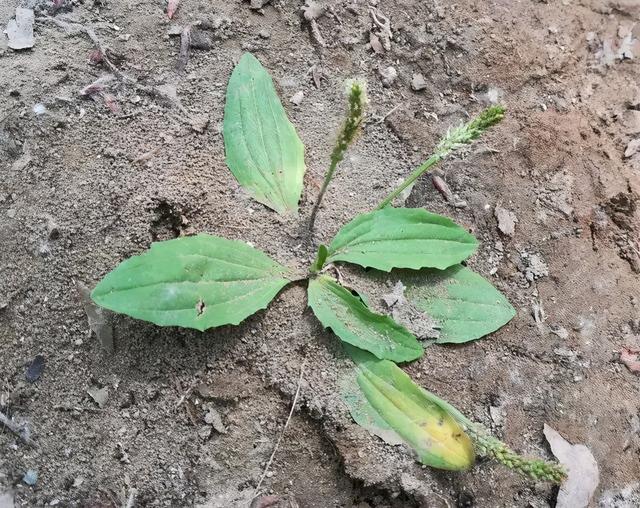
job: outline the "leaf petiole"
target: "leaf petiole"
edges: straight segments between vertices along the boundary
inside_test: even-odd
[[[318,249],[318,251],[314,263],[311,265],[310,270],[311,273],[317,273],[321,271],[325,263],[328,256],[328,251],[327,247],[323,244],[321,244]]]

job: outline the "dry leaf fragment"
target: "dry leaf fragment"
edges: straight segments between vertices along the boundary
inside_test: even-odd
[[[34,44],[33,26],[35,18],[33,10],[18,7],[16,10],[15,18],[10,20],[7,25],[5,32],[8,39],[8,47],[15,50],[19,50],[32,48]]]
[[[45,366],[45,358],[41,355],[36,355],[32,362],[30,364],[26,372],[25,378],[31,383],[35,382],[39,378],[43,371]]]
[[[369,37],[369,42],[370,46],[375,53],[378,54],[382,54],[384,53],[384,49],[381,42],[380,41],[379,37],[372,32],[370,32]]]
[[[640,376],[640,349],[638,349],[627,347],[623,347],[620,353],[620,361],[634,374]]]
[[[107,322],[103,309],[94,304],[90,296],[90,290],[83,284],[77,281],[76,287],[81,302],[87,315],[90,332],[95,333],[98,341],[108,354],[114,352],[113,330],[111,324]]]
[[[87,392],[98,406],[102,409],[105,405],[107,401],[108,397],[108,390],[106,387],[100,388],[93,386],[86,390]]]
[[[556,508],[587,508],[599,483],[599,471],[598,466],[591,452],[585,445],[580,444],[572,445],[556,431],[545,423],[544,428],[544,434],[550,445],[553,454],[566,469],[568,473],[567,478],[560,488],[557,499]]]
[[[170,20],[174,15],[178,8],[179,2],[179,0],[168,0],[167,9],[167,15]]]

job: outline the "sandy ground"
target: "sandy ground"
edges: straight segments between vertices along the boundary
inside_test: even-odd
[[[25,0],[21,5],[36,8],[36,20],[34,48],[12,51],[0,36],[0,411],[27,422],[38,447],[28,447],[9,431],[0,432],[0,493],[20,506],[155,506],[246,506],[285,423],[303,363],[305,367],[298,406],[262,491],[279,497],[278,506],[416,506],[553,507],[557,490],[520,477],[498,465],[483,461],[467,473],[444,473],[420,467],[404,449],[384,444],[353,423],[338,395],[338,380],[347,363],[334,336],[322,330],[307,308],[303,283],[286,289],[268,308],[239,325],[202,332],[160,328],[120,316],[111,317],[116,351],[107,355],[90,332],[76,288],[78,281],[91,287],[123,258],[142,251],[153,241],[202,231],[251,242],[283,263],[305,268],[313,254],[302,226],[311,209],[343,110],[343,83],[358,76],[368,80],[371,110],[362,135],[343,164],[319,214],[316,241],[327,241],[348,218],[370,208],[428,154],[443,132],[494,101],[507,105],[507,119],[476,146],[438,168],[456,197],[448,203],[425,176],[406,201],[449,216],[472,231],[483,243],[469,263],[507,295],[519,313],[511,323],[490,337],[459,347],[434,347],[406,370],[427,388],[451,401],[522,453],[552,458],[541,429],[547,422],[570,441],[587,445],[599,464],[600,482],[593,504],[636,507],[640,502],[639,378],[618,360],[622,347],[640,348],[640,228],[636,202],[640,188],[640,152],[633,151],[640,132],[640,6],[635,0],[492,1],[370,0],[391,23],[388,49],[365,0],[330,1],[314,29],[301,18],[301,2],[274,0],[258,12],[242,1],[182,0],[172,22],[167,17],[163,0],[64,0],[56,11],[48,1]],[[307,174],[300,218],[282,218],[250,199],[225,167],[221,126],[226,82],[237,59],[248,49],[271,71],[286,108],[306,146]],[[84,98],[79,91],[114,70],[95,60],[95,47],[87,33],[60,21],[92,28],[118,70],[103,94]],[[175,27],[198,22],[203,39],[182,72],[176,71],[180,42]],[[380,277],[376,285],[358,269],[344,269],[346,282],[370,296],[375,307],[394,281]],[[496,216],[507,211],[517,220],[512,236],[500,231]],[[45,359],[44,371],[34,383],[24,373],[38,354]],[[17,1],[7,0],[0,4],[0,25],[13,18]],[[211,427],[203,417],[213,409],[220,414],[225,433]],[[392,65],[399,76],[384,87],[381,75]],[[101,389],[108,395],[101,408],[87,392]],[[415,73],[424,76],[424,89],[411,88]],[[23,482],[26,471],[38,472],[35,486]],[[288,100],[301,90],[305,96],[298,106]],[[380,36],[380,46],[370,44],[370,33]]]

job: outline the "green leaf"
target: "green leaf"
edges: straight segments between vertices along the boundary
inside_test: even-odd
[[[436,343],[461,343],[480,338],[502,327],[515,316],[515,310],[504,296],[485,279],[471,270],[461,265],[455,265],[443,271],[431,270],[423,270],[416,274],[409,274],[401,279],[407,287],[404,295],[415,306],[439,322],[440,335]]]
[[[308,302],[314,313],[324,327],[330,328],[343,341],[371,352],[378,357],[400,362],[410,361],[419,358],[423,353],[423,348],[417,340],[411,333],[388,317],[371,312],[361,300],[328,276],[322,275],[309,281],[308,292]]]
[[[250,53],[245,53],[232,73],[228,84],[223,125],[223,131],[227,165],[240,184],[248,190],[256,200],[280,213],[296,212],[302,189],[305,169],[304,158],[304,147],[278,98],[271,77],[256,58]]]
[[[327,247],[323,244],[321,244],[318,249],[315,261],[311,266],[310,269],[312,273],[316,273],[320,271],[323,267],[326,261],[328,255],[328,251]]]
[[[340,386],[342,398],[355,422],[372,434],[379,437],[389,444],[396,445],[404,443],[404,441],[379,414],[368,401],[359,386],[356,379],[356,372],[351,372],[341,380]]]
[[[358,368],[357,382],[367,401],[377,413],[417,454],[421,463],[432,467],[450,470],[460,470],[469,468],[473,463],[475,458],[473,443],[453,416],[440,405],[431,400],[431,394],[414,383],[408,375],[392,362],[378,359],[366,352],[349,346],[347,349]]]
[[[473,236],[447,218],[419,209],[395,208],[388,207],[358,216],[340,230],[329,246],[329,256],[326,262],[344,261],[389,272],[392,268],[406,268],[417,269],[425,267],[444,269],[469,257],[477,247],[477,241]]]
[[[243,242],[231,240],[205,234],[154,243],[146,253],[127,259],[102,279],[91,294],[92,299],[102,307],[162,326],[179,326],[202,330],[227,324],[237,324],[247,317],[266,306],[291,279],[288,269],[270,259],[267,255]]]

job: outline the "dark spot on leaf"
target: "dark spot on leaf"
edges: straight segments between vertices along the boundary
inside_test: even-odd
[[[198,316],[202,315],[205,309],[205,305],[204,301],[200,300],[199,300],[196,305],[196,309],[197,313]]]

